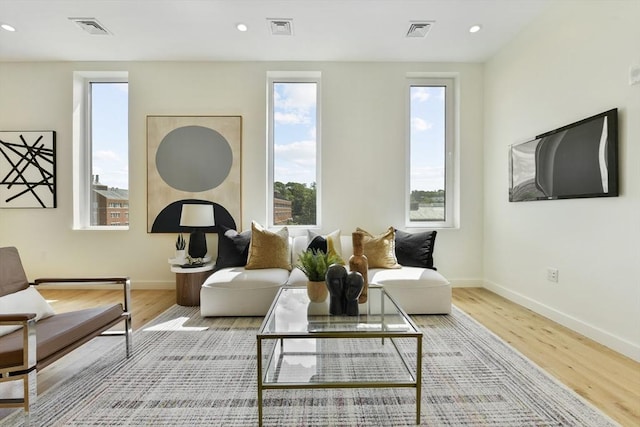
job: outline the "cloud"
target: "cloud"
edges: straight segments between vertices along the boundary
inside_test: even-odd
[[[276,108],[282,108],[288,110],[294,109],[307,110],[316,107],[316,97],[317,93],[316,88],[316,84],[312,83],[287,83],[279,86],[281,93],[276,91],[275,104]]]
[[[286,161],[301,165],[308,165],[312,164],[315,165],[316,151],[316,143],[312,140],[308,140],[306,141],[300,141],[284,145],[275,145],[274,150],[275,158],[280,161]]]
[[[121,159],[117,153],[113,151],[107,150],[100,150],[102,151],[97,151],[93,153],[94,160],[111,161],[121,161]]]
[[[445,171],[444,167],[432,167],[426,166],[424,167],[415,167],[411,169],[410,184],[411,190],[422,190],[427,191],[443,189],[445,188],[444,177]]]
[[[92,174],[95,175],[99,175],[99,182],[110,187],[114,187],[124,189],[128,189],[128,165],[127,161],[122,159],[116,152],[108,150],[101,150],[93,153]]]
[[[274,122],[282,124],[307,124],[312,122],[311,115],[315,113],[316,103],[316,85],[312,83],[289,83],[285,84],[277,84],[274,93]]]
[[[274,122],[281,124],[302,124],[310,122],[309,116],[303,113],[295,112],[283,113],[285,112],[274,112]]]
[[[314,140],[306,140],[304,141],[298,141],[290,144],[274,146],[275,167],[274,174],[274,181],[287,182],[311,183],[316,181],[316,144]]]
[[[427,101],[430,97],[431,95],[428,87],[413,87],[411,91],[411,99],[416,101],[423,102]]]
[[[433,127],[433,123],[429,123],[422,119],[417,117],[413,117],[415,118],[411,118],[411,126],[413,130],[420,131],[424,131],[429,130]]]

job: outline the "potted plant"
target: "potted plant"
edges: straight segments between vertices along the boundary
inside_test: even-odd
[[[308,249],[299,255],[297,267],[308,277],[307,288],[308,296],[312,302],[321,302],[325,300],[328,294],[328,290],[325,281],[325,276],[328,268],[331,264],[343,262],[341,258],[333,253],[326,253],[322,250]]]
[[[176,260],[181,264],[184,263],[185,257],[185,251],[186,243],[182,233],[178,235],[175,245],[176,249],[175,256]]]

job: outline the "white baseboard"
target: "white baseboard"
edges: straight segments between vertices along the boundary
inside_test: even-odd
[[[77,284],[71,283],[67,284],[46,284],[38,285],[38,289],[88,289],[101,290],[122,289],[122,284],[101,284],[81,283]],[[131,281],[131,290],[175,290],[175,281],[162,282],[160,281]]]
[[[633,343],[574,317],[566,314],[517,292],[510,290],[490,281],[484,280],[484,287],[489,290],[525,307],[562,325],[620,353],[636,361],[640,362],[640,346]]]

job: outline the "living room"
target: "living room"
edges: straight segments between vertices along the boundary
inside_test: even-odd
[[[405,89],[408,73],[455,77],[457,86],[456,203],[459,209],[456,227],[438,229],[435,257],[438,270],[456,287],[483,287],[555,321],[634,360],[640,362],[640,251],[634,243],[640,238],[640,181],[639,154],[640,84],[630,84],[631,70],[640,67],[640,5],[636,0],[547,2],[540,14],[487,59],[467,62],[358,60],[314,60],[152,61],[117,57],[107,61],[79,61],[55,59],[55,54],[37,61],[0,59],[0,130],[56,130],[57,140],[57,209],[0,209],[0,246],[17,246],[29,277],[124,274],[131,277],[133,289],[173,289],[176,279],[166,261],[172,255],[176,235],[147,233],[147,115],[242,116],[242,217],[235,220],[243,231],[249,228],[252,220],[267,225],[266,80],[269,71],[320,72],[322,81],[321,227],[315,231],[329,232],[338,228],[346,235],[360,226],[378,234],[391,225],[402,229],[405,223],[406,130]],[[127,71],[129,86],[129,229],[125,231],[73,230],[73,73],[79,71]],[[619,197],[509,203],[508,146],[612,108],[619,111]],[[547,281],[547,268],[559,270],[559,283]],[[9,35],[0,34],[0,53],[10,44]],[[210,250],[217,247],[215,235],[208,235]],[[15,2],[1,1],[0,21],[4,6]],[[468,44],[483,43],[470,38]]]

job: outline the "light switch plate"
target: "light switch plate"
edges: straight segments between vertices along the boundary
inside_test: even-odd
[[[640,65],[634,65],[630,67],[629,72],[629,85],[633,85],[640,84]]]

